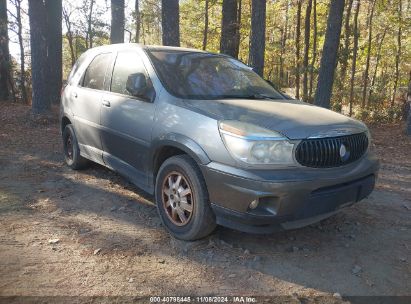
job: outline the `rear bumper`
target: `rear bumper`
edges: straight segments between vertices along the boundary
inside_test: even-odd
[[[217,219],[218,224],[242,231],[256,233],[269,233],[277,230],[298,228],[321,220],[334,214],[343,208],[361,200],[369,195],[374,187],[379,167],[378,161],[372,156],[367,156],[355,163],[345,167],[328,169],[295,168],[276,170],[243,170],[215,163],[211,163],[201,168],[207,184],[211,203]],[[258,207],[254,209],[249,208],[250,203],[257,198],[259,202]]]

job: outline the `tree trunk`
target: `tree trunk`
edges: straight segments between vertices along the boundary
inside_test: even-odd
[[[411,70],[409,73],[409,78],[408,87],[406,104],[407,108],[406,113],[407,117],[406,130],[406,134],[411,136]]]
[[[344,85],[346,77],[350,50],[350,35],[351,37],[350,21],[351,13],[354,0],[349,0],[348,2],[346,14],[344,24],[344,44],[341,53],[340,57],[341,59],[340,76],[338,84],[338,98],[337,102],[341,105],[342,103],[342,99],[344,95]]]
[[[135,23],[136,29],[135,38],[135,42],[138,43],[140,42],[140,37],[141,21],[141,17],[139,7],[139,1],[141,0],[135,0]]]
[[[208,33],[209,21],[209,0],[205,0],[205,6],[204,23],[203,41],[202,49],[205,50],[206,50],[207,46]]]
[[[315,104],[326,108],[330,108],[330,99],[331,99],[334,76],[337,60],[337,54],[339,45],[341,30],[344,7],[344,0],[331,0],[330,8],[327,23],[327,27],[321,61],[318,82],[315,97]]]
[[[388,28],[385,28],[381,38],[379,44],[377,52],[376,63],[375,65],[373,74],[369,91],[369,99],[370,101],[373,93],[378,68],[381,57],[381,53],[383,42],[384,41],[387,29]]]
[[[248,35],[249,38],[248,41],[248,48],[250,51],[251,43],[251,36],[252,28],[250,25]],[[248,6],[250,14],[251,14],[252,10],[252,1],[248,1]],[[248,66],[250,64],[249,59],[250,61],[250,56],[248,56],[248,60],[247,62]]]
[[[85,0],[84,5],[88,4],[88,10],[86,15],[85,16],[86,21],[87,25],[85,41],[86,49],[92,48],[93,46],[93,30],[92,23],[94,4],[95,0],[90,0],[90,2],[86,1]]]
[[[240,31],[241,27],[241,22],[242,4],[242,0],[238,0],[238,4],[237,21],[236,26],[235,45],[235,58],[238,58],[239,54],[240,44],[241,35]]]
[[[78,30],[76,30],[74,38],[75,52],[75,58],[78,58],[79,48],[79,35]]]
[[[142,11],[141,16],[141,28],[143,44],[146,44],[145,35],[144,19],[144,14]]]
[[[29,0],[29,14],[30,32],[31,54],[32,86],[32,110],[33,114],[47,114],[50,110],[50,100],[47,87],[50,79],[48,76],[47,49],[47,23],[46,25],[47,18],[46,9],[43,0]]]
[[[309,60],[310,38],[310,24],[311,14],[312,4],[312,0],[308,0],[306,11],[305,20],[305,32],[304,41],[305,45],[304,56],[303,69],[304,67],[303,82],[303,100],[307,102],[308,102],[308,68]]]
[[[95,0],[92,0],[90,1],[89,14],[87,18],[87,24],[88,28],[87,31],[88,43],[87,41],[88,48],[93,48],[93,38],[94,38],[92,22],[94,6]]]
[[[221,39],[220,42],[220,53],[226,54],[235,58],[237,58],[236,49],[239,49],[236,46],[237,38],[236,40],[237,30],[237,15],[238,11],[237,4],[237,0],[223,0],[222,11]]]
[[[111,29],[110,38],[111,44],[120,43],[124,43],[124,31],[125,23],[124,0],[111,0]]]
[[[180,40],[179,17],[179,0],[162,0],[162,35],[163,45],[170,46],[180,46]]]
[[[15,5],[16,3],[16,21],[18,29],[17,35],[18,35],[19,46],[20,52],[20,88],[22,96],[22,101],[27,104],[28,103],[28,99],[26,85],[26,80],[25,59],[25,52],[24,47],[22,30],[23,30],[22,26],[21,9],[22,11],[21,4],[22,0],[16,0]]]
[[[354,18],[354,42],[353,55],[351,72],[350,87],[349,109],[349,115],[352,116],[353,112],[354,90],[355,74],[356,70],[356,66],[358,47],[359,32],[358,29],[358,19],[360,4],[361,3],[357,0],[356,3],[356,8]]]
[[[48,33],[47,37],[48,47],[48,65],[49,70],[48,75],[49,80],[48,81],[49,96],[51,103],[58,104],[60,103],[61,90],[62,86],[62,0],[46,0],[47,21],[48,21],[47,27]]]
[[[280,60],[279,76],[280,80],[280,85],[283,86],[284,82],[284,58],[286,51],[286,44],[288,36],[288,32],[289,14],[289,7],[290,5],[289,0],[287,0],[286,4],[285,19],[285,23],[282,29],[281,34],[281,39]]]
[[[263,77],[264,75],[264,66],[265,44],[266,16],[266,0],[252,0],[251,33],[251,40],[249,60],[250,65],[256,73]]]
[[[63,7],[62,13],[65,23],[67,29],[66,36],[69,45],[71,60],[71,64],[73,67],[77,59],[76,56],[74,46],[74,39],[72,30],[71,26],[70,15]]]
[[[9,86],[10,80],[9,81],[10,73],[10,56],[8,42],[9,44],[8,29],[7,2],[7,0],[0,0],[0,101],[4,101],[9,100],[10,96]]]
[[[295,71],[296,69],[296,77],[295,81],[296,89],[296,99],[299,99],[300,97],[299,93],[300,89],[300,46],[301,26],[301,16],[302,0],[297,0],[297,9],[296,34],[296,38],[295,42],[296,46],[296,52],[295,56],[296,66]]]
[[[362,108],[366,108],[365,107],[368,103],[366,98],[367,96],[367,89],[368,83],[369,69],[371,53],[372,43],[372,36],[373,18],[376,2],[376,0],[374,0],[371,4],[371,10],[368,22],[368,41],[367,54],[366,65],[364,73],[363,85],[362,100]]]
[[[317,1],[313,0],[313,52],[311,64],[310,68],[310,72],[309,93],[309,99],[311,103],[312,101],[313,84],[314,74],[314,69],[316,61],[317,53],[317,11],[316,7],[317,5]]]
[[[395,105],[394,104],[397,91],[398,82],[399,76],[399,66],[400,62],[401,50],[402,45],[401,45],[402,25],[402,3],[400,0],[399,2],[398,19],[398,23],[397,44],[397,50],[395,60],[395,72],[394,85],[392,98],[391,102],[391,106]]]

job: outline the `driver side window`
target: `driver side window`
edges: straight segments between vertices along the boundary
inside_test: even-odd
[[[117,93],[125,95],[132,96],[132,94],[126,90],[126,86],[128,78],[131,74],[141,73],[145,74],[148,79],[148,76],[146,71],[142,60],[138,54],[134,51],[123,51],[118,53],[113,72],[111,86],[111,92]]]

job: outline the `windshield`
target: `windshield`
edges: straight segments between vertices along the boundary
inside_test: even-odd
[[[157,73],[162,83],[170,93],[178,97],[188,99],[211,99],[234,98],[267,99],[283,99],[285,98],[249,67],[239,61],[227,56],[207,53],[169,50],[147,50],[148,53],[153,63]]]

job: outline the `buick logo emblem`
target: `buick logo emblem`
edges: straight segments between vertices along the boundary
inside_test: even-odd
[[[345,158],[347,154],[347,149],[345,145],[343,144],[341,144],[339,151],[340,156],[342,160],[345,160]]]

